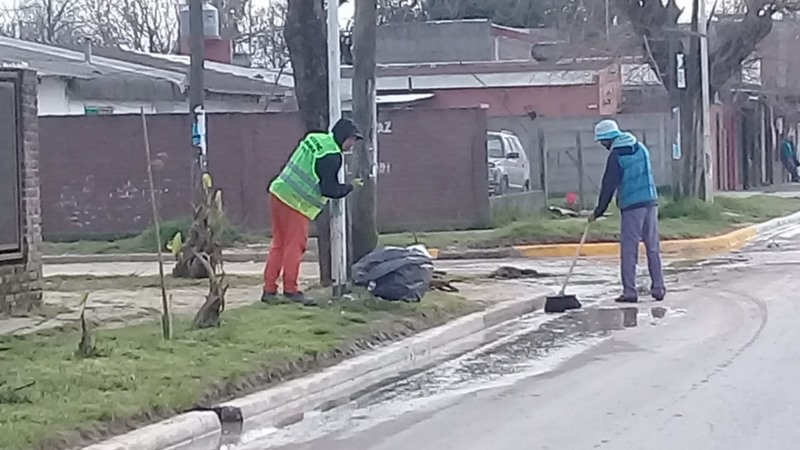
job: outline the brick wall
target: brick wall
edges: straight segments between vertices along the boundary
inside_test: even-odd
[[[23,245],[22,259],[0,262],[0,314],[13,314],[26,312],[42,305],[42,268],[40,248],[42,239],[39,173],[39,148],[37,106],[37,79],[35,73],[28,71],[13,72],[21,76],[21,85],[22,115],[21,120],[23,144],[21,171],[22,177]]]
[[[465,228],[485,225],[490,221],[485,148],[487,111],[476,108],[445,110],[383,110],[378,120],[385,124],[379,137],[379,158],[383,171],[378,177],[379,223],[383,230]],[[45,238],[66,239],[113,236],[140,232],[151,224],[141,117],[116,115],[83,117],[41,117],[42,204]],[[236,225],[252,231],[267,230],[269,222],[267,187],[302,137],[299,117],[293,113],[213,114],[209,116],[209,164],[216,183],[223,189],[226,212]],[[160,214],[166,218],[190,215],[190,175],[189,120],[184,114],[147,116],[154,164]]]

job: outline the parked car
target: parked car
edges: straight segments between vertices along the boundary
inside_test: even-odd
[[[487,148],[489,175],[489,195],[502,195],[516,191],[527,191],[531,189],[530,163],[526,153],[518,137],[513,133],[506,131],[489,131],[487,135]]]

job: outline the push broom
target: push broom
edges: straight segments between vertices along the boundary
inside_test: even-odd
[[[582,248],[589,232],[590,224],[587,223],[575,255],[560,291],[557,296],[550,296],[546,298],[545,309],[545,313],[562,313],[568,310],[576,309],[580,309],[582,306],[576,295],[566,295],[565,291],[578,259],[580,256]]]

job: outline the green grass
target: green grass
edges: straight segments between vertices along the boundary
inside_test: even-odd
[[[322,308],[304,308],[292,305],[276,306],[258,305],[225,312],[222,328],[190,332],[186,320],[177,321],[175,340],[168,342],[162,341],[157,324],[96,331],[95,339],[101,356],[87,359],[74,356],[81,335],[76,331],[54,330],[37,335],[0,338],[0,448],[7,450],[53,447],[55,441],[71,444],[81,443],[76,430],[102,430],[114,423],[133,425],[251,390],[264,383],[266,373],[273,378],[291,376],[313,367],[315,363],[334,364],[339,348],[349,354],[354,342],[383,332],[406,333],[442,323],[454,317],[477,309],[479,305],[460,297],[434,292],[417,304],[391,303],[360,296],[358,300],[332,304]]]
[[[45,277],[44,282],[44,290],[49,291],[72,292],[89,292],[112,289],[117,290],[133,290],[151,288],[160,288],[160,280],[157,275],[147,276],[139,276],[131,275],[98,276],[88,275],[60,275]],[[195,279],[175,278],[170,275],[165,275],[167,289],[193,287],[208,288],[208,279]],[[232,286],[239,287],[256,286],[263,283],[263,277],[254,275],[227,274],[226,279]]]
[[[663,239],[680,239],[702,237],[718,234],[749,224],[763,221],[800,210],[800,198],[787,198],[765,195],[742,198],[717,197],[711,205],[695,200],[672,201],[662,198],[660,212],[660,231]],[[564,219],[541,216],[543,217],[519,218],[505,217],[496,219],[494,229],[421,233],[414,234],[410,233],[385,234],[380,237],[380,245],[406,246],[415,243],[415,237],[421,243],[433,248],[487,248],[510,245],[577,242],[585,225],[585,219]],[[84,241],[72,243],[45,243],[45,254],[111,254],[155,252],[155,236],[153,230],[148,230],[140,236],[113,241]],[[612,208],[608,217],[592,226],[588,242],[615,241],[618,237],[618,212]],[[253,242],[253,238],[230,227],[226,227],[225,245]],[[165,240],[179,230],[188,229],[188,221],[166,221],[162,229],[162,236]]]
[[[155,253],[157,249],[155,228],[151,226],[139,235],[113,240],[86,240],[71,242],[45,242],[42,247],[45,254],[59,255],[64,254],[82,255],[97,254]],[[165,247],[167,242],[173,238],[177,232],[181,232],[185,239],[192,222],[188,217],[161,222],[160,227],[161,241]],[[228,225],[223,228],[222,240],[225,247],[240,243],[248,243],[253,240],[252,236],[242,232],[232,225]]]
[[[661,201],[659,226],[662,239],[666,240],[696,238],[721,234],[747,225],[764,221],[800,210],[800,198],[786,198],[764,195],[745,198],[718,197],[712,205],[696,200],[671,201],[665,199]],[[423,233],[416,235],[420,242],[434,248],[462,247],[477,248],[490,248],[511,245],[570,243],[579,241],[586,224],[586,218],[557,218],[543,216],[516,221],[489,231],[478,231]],[[605,242],[618,240],[618,211],[612,207],[607,217],[593,224],[587,242]],[[408,245],[415,242],[410,234],[397,234],[380,237],[383,245]]]

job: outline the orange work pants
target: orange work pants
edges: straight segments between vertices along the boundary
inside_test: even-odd
[[[272,231],[272,241],[264,271],[264,291],[268,293],[277,293],[278,287],[278,279],[283,275],[283,285],[285,294],[299,293],[299,278],[300,266],[307,247],[309,226],[310,220],[305,216],[285,204],[274,195],[270,195]]]

